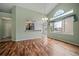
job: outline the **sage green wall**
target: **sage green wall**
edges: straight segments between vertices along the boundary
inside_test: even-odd
[[[16,6],[13,6],[12,9],[12,14],[11,12],[12,20],[12,40],[15,41],[16,39]]]
[[[55,33],[51,32],[50,33],[50,29],[48,29],[48,37],[53,38],[60,40],[61,40],[75,44],[79,45],[79,8],[79,4],[75,4],[71,3],[73,4],[69,3],[70,4],[66,3],[62,3],[64,4],[58,4],[48,15],[47,14],[48,18],[54,17],[53,16],[57,10],[62,9],[66,12],[71,10],[72,9],[73,9],[75,14],[77,15],[78,19],[78,21],[77,21],[73,23],[73,27],[74,35],[60,34]],[[48,26],[49,28],[49,25]]]
[[[26,31],[25,33],[25,24],[26,20],[33,20],[31,19],[41,20],[44,15],[40,13],[30,10],[28,10],[28,9],[17,6],[16,7],[16,41],[20,40],[24,40],[36,38],[40,38],[42,35],[43,34],[39,31]]]
[[[1,17],[11,17],[11,14],[3,12],[0,12],[0,38],[3,38],[4,32],[4,26],[2,25],[4,25]]]

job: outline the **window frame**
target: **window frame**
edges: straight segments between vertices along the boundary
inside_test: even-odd
[[[53,23],[53,30],[50,32],[61,34],[68,34],[73,35],[74,33],[74,28],[72,26],[73,32],[71,33],[67,33],[65,32],[65,20],[64,19],[71,17],[73,17],[73,23],[77,20],[76,15],[72,15],[62,18],[62,20],[58,20],[61,21],[62,21],[64,22],[64,26],[63,24],[64,28],[63,32],[60,32],[54,31],[54,22],[59,22],[57,21],[54,21],[54,20],[49,23]],[[64,21],[63,21],[63,20],[64,20]]]
[[[64,32],[63,25],[64,27],[63,20],[54,22],[53,23],[53,32],[62,32],[62,29]],[[54,24],[57,22],[62,22],[61,25],[61,30],[56,31],[55,29],[55,25]],[[59,28],[58,27],[58,29],[59,29]]]

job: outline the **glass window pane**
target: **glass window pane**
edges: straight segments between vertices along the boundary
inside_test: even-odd
[[[54,22],[54,31],[62,31],[62,21],[57,21],[59,22]]]

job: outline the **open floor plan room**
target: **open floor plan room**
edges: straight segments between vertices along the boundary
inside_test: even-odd
[[[79,4],[77,3],[0,3],[0,56],[79,56]]]

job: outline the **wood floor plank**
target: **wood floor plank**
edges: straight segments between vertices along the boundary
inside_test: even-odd
[[[70,55],[74,56],[78,56],[79,54],[79,47],[74,45],[69,44],[59,41],[53,39],[49,39],[49,37],[47,40],[39,39],[27,40],[14,42],[12,41],[6,41],[0,42],[0,56],[58,56],[56,55],[66,56]]]

